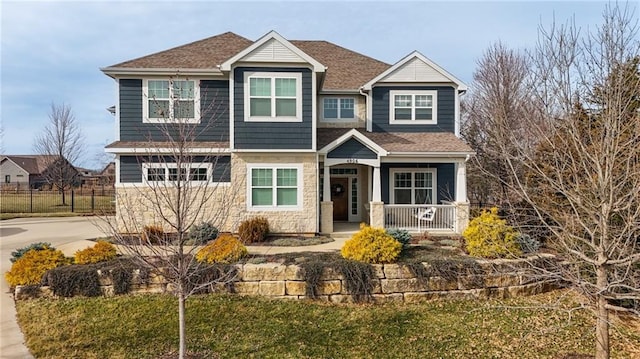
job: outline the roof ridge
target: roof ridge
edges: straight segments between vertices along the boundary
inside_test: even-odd
[[[365,57],[372,60],[377,62],[383,65],[392,66],[392,65],[385,62],[377,59],[368,55],[366,55],[360,52],[350,49],[327,40],[288,40],[295,45],[294,43],[297,42],[321,42],[333,45],[351,53],[356,54],[360,56]]]

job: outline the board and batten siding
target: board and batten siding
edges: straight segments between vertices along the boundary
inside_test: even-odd
[[[224,142],[229,141],[229,82],[225,80],[200,80],[200,97],[201,119],[195,132],[199,134],[195,141],[203,141]],[[166,136],[156,123],[143,123],[143,101],[147,100],[143,96],[142,79],[119,79],[120,137],[120,141],[166,141]]]
[[[328,153],[327,156],[329,158],[344,158],[367,159],[377,159],[377,154],[356,139],[351,138],[339,146]]]
[[[382,86],[373,88],[372,128],[372,132],[450,132],[455,133],[455,91],[454,87],[438,86]],[[390,124],[390,100],[389,93],[393,90],[400,90],[404,91],[419,90],[437,90],[437,124]]]
[[[120,183],[141,183],[143,179],[142,163],[169,163],[176,162],[169,155],[162,158],[158,156],[120,156]],[[193,163],[214,163],[213,174],[213,182],[230,182],[231,161],[229,156],[213,156],[209,157],[203,156],[194,156]]]
[[[234,149],[280,149],[284,150],[295,149],[312,149],[312,127],[313,123],[312,114],[313,93],[312,88],[312,74],[310,69],[304,68],[243,67],[234,69]],[[245,122],[245,114],[244,73],[249,72],[279,72],[302,73],[302,122]]]
[[[434,192],[436,197],[436,204],[441,204],[442,201],[450,200],[455,197],[455,164],[451,163],[434,163],[428,164],[404,163],[396,163],[392,164],[384,163],[381,166],[381,198],[384,203],[390,203],[390,170],[395,168],[410,169],[436,169],[436,173],[437,187]]]

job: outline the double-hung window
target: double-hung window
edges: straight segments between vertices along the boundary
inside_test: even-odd
[[[390,92],[390,124],[437,124],[437,91],[429,91],[425,90],[417,91],[398,91],[394,90]]]
[[[436,173],[435,169],[393,169],[391,172],[391,202],[394,204],[435,204],[435,199]]]
[[[323,119],[327,121],[346,120],[351,120],[355,119],[355,109],[354,111],[355,100],[352,98],[338,98],[328,97],[323,99]]]
[[[198,123],[200,119],[200,112],[199,85],[197,80],[152,79],[144,80],[143,87],[144,100],[143,104],[144,122],[151,123],[170,122],[183,123]]]
[[[302,197],[302,166],[298,165],[249,165],[248,168],[248,208],[256,210],[267,210],[271,209],[280,210],[296,210],[301,208]]]
[[[248,121],[286,121],[297,122],[302,121],[302,101],[301,80],[302,78],[300,73],[264,73],[257,72],[253,73],[245,73],[245,119]]]

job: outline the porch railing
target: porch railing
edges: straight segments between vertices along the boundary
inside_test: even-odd
[[[384,207],[385,228],[393,228],[404,229],[413,232],[423,232],[428,230],[435,231],[455,231],[456,219],[456,209],[455,205],[406,205],[386,204]],[[435,207],[436,211],[433,219],[429,221],[420,216],[420,213],[431,207]]]

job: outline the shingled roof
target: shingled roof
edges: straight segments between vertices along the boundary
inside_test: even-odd
[[[7,155],[2,158],[7,158],[13,162],[31,175],[37,175],[43,173],[50,164],[53,163],[58,156],[52,155]]]
[[[469,154],[474,152],[466,143],[450,132],[417,133],[399,132],[383,133],[367,132],[358,128],[358,132],[377,144],[385,150],[391,153],[395,152],[418,153],[441,152]],[[317,129],[317,144],[319,150],[348,132],[352,129],[344,128],[346,129]]]
[[[109,68],[148,69],[214,69],[227,60],[248,47],[255,42],[231,32],[221,34],[139,58],[110,66]],[[385,63],[326,41],[291,40],[290,42],[299,49],[327,67],[323,84],[323,89],[330,90],[356,90],[379,74],[388,69],[391,65]]]

